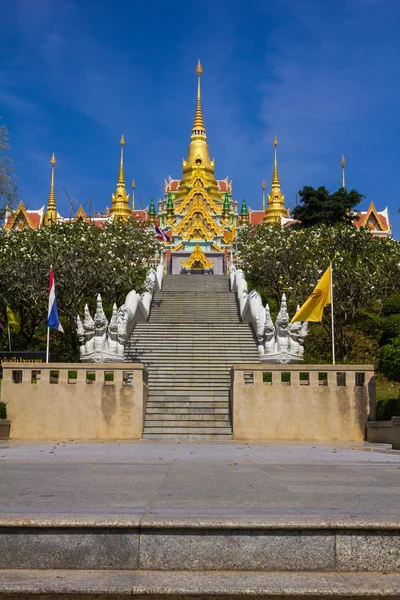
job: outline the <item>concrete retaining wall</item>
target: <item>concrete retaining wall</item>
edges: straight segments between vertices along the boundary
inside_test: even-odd
[[[11,422],[11,439],[40,440],[92,440],[137,439],[142,437],[143,423],[148,390],[147,383],[147,372],[142,364],[110,363],[88,364],[51,363],[30,365],[22,364],[3,364],[2,401],[7,402],[7,414]]]
[[[392,444],[393,449],[400,449],[400,417],[392,417],[391,421],[371,421],[366,424],[367,441],[373,443],[383,443]]]
[[[320,441],[362,441],[365,437],[365,425],[368,419],[375,416],[375,387],[373,366],[287,365],[247,364],[249,365],[234,365],[232,372],[232,396],[233,430],[234,439],[261,440]]]

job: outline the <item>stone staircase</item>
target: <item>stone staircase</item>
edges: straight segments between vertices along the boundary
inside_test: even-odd
[[[256,344],[251,325],[240,323],[235,295],[229,291],[229,279],[224,276],[169,275],[164,278],[162,291],[154,295],[149,322],[136,325],[127,347],[126,360],[145,363],[149,372],[149,392],[144,430],[144,439],[177,439],[206,440],[231,439],[232,427],[230,408],[230,370],[233,363],[259,362]]]

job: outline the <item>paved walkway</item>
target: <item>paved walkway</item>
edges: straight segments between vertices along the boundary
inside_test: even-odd
[[[399,518],[400,514],[400,452],[389,451],[388,447],[363,444],[312,445],[308,444],[186,443],[143,442],[106,444],[88,443],[31,444],[0,441],[0,513],[44,513],[166,515],[216,515],[233,516],[250,515],[321,515],[353,517],[364,516]]]

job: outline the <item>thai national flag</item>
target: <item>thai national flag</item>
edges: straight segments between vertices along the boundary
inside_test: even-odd
[[[157,239],[158,239],[165,242],[170,242],[170,239],[165,232],[161,228],[156,225],[155,228],[156,235]]]
[[[2,335],[5,327],[4,323],[0,320],[0,336]]]
[[[54,274],[52,268],[50,268],[49,296],[48,313],[48,327],[55,329],[64,333],[62,326],[59,320],[56,302],[55,289],[55,285]]]

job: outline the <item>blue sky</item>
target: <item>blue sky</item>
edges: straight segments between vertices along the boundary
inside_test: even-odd
[[[125,170],[127,181],[136,180],[136,204],[162,197],[165,177],[181,178],[181,159],[186,155],[195,109],[196,84],[195,65],[200,56],[204,71],[202,82],[203,113],[217,178],[232,177],[235,198],[245,197],[252,208],[261,207],[261,180],[265,179],[269,188],[272,174],[272,139],[275,132],[279,139],[278,156],[282,189],[288,206],[295,206],[295,194],[303,185],[324,186],[335,191],[341,184],[340,156],[344,153],[347,161],[346,184],[365,194],[364,209],[372,199],[379,210],[389,206],[395,237],[400,238],[400,181],[399,177],[400,139],[400,4],[399,0],[220,0],[197,3],[177,0],[140,2],[136,0],[15,0],[2,3],[0,29],[0,115],[8,128],[25,204],[32,209],[47,202],[50,174],[49,158],[54,150],[57,158],[56,175],[57,204],[60,212],[69,215],[69,204],[61,186],[84,205],[90,196],[97,211],[110,206],[118,172],[120,135],[125,133]]]

